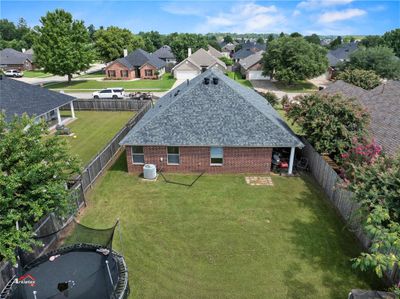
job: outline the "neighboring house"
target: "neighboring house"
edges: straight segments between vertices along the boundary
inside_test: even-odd
[[[358,49],[358,43],[356,42],[352,42],[344,44],[343,44],[337,48],[329,51],[328,50],[327,57],[329,63],[328,72],[328,79],[330,79],[334,77],[336,72],[336,67],[341,63],[345,62],[349,60],[349,56]]]
[[[208,45],[208,52],[213,56],[219,59],[223,57],[225,57],[227,56],[223,54],[219,51],[210,45]]]
[[[265,76],[262,74],[263,70],[262,60],[264,51],[259,51],[239,61],[240,70],[241,74],[245,76],[246,80],[269,80],[270,78],[269,76]]]
[[[32,48],[30,49],[29,49],[25,51],[25,49],[22,49],[22,53],[26,55],[29,60],[33,63],[35,62],[34,56],[34,52]]]
[[[63,124],[63,120],[61,117],[59,108],[63,106],[69,105],[73,119],[75,116],[73,105],[75,98],[65,94],[48,90],[48,89],[35,85],[29,84],[2,76],[0,76],[0,110],[4,110],[6,115],[6,120],[10,121],[14,115],[20,116],[25,113],[32,117],[32,116],[36,116],[37,120],[43,119],[47,121],[55,120],[57,124]]]
[[[302,143],[291,130],[277,112],[263,97],[253,90],[231,79],[219,70],[209,69],[192,80],[181,84],[158,100],[156,105],[137,124],[120,143],[126,148],[128,171],[134,173],[141,173],[145,164],[155,164],[158,170],[165,172],[195,172],[228,173],[269,173],[271,168],[272,151],[276,148],[290,148],[289,174],[293,169],[295,147],[304,147]]]
[[[141,49],[137,49],[126,56],[122,58],[117,59],[106,66],[105,70],[107,79],[120,79],[129,80],[137,78],[144,79],[157,79],[165,73],[166,62],[160,59],[155,55],[149,53]]]
[[[240,61],[241,60],[246,58],[251,55],[260,51],[265,51],[266,47],[266,45],[264,44],[260,44],[253,42],[247,42],[243,44],[242,45],[241,49],[234,53],[232,59],[233,57],[234,62],[239,63]]]
[[[5,69],[17,69],[22,71],[26,70],[30,70],[34,69],[31,56],[26,54],[10,48],[7,48],[0,51],[0,68]]]
[[[192,79],[208,69],[212,68],[216,68],[222,71],[226,71],[227,69],[226,64],[222,61],[212,55],[208,52],[202,48],[201,48],[192,54],[190,52],[190,48],[188,51],[188,57],[178,64],[172,69],[173,74],[175,78],[183,80]]]
[[[229,57],[231,58],[234,52],[235,52],[235,48],[237,44],[236,42],[234,43],[229,43],[221,42],[220,44],[221,48],[221,52],[224,56]]]
[[[164,45],[161,47],[152,54],[155,55],[155,56],[164,61],[165,61],[166,65],[166,71],[168,71],[168,73],[177,62],[176,58],[172,51],[170,46],[166,45]]]
[[[376,142],[382,146],[385,153],[392,156],[400,152],[400,81],[389,80],[386,84],[382,84],[374,89],[368,91],[340,80],[338,80],[321,91],[319,93],[328,94],[335,94],[339,93],[348,98],[354,98],[367,109],[371,116],[370,131],[373,138],[375,138]]]

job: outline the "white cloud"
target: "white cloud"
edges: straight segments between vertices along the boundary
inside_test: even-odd
[[[299,16],[301,13],[301,11],[296,9],[296,10],[293,11],[292,16]]]
[[[332,23],[334,22],[346,20],[365,15],[366,11],[359,9],[345,9],[347,10],[337,11],[332,11],[324,13],[318,18],[319,23]]]
[[[234,6],[227,12],[221,12],[215,15],[209,16],[206,17],[206,22],[200,25],[196,29],[197,32],[234,32],[238,33],[247,32],[269,32],[276,31],[279,27],[281,31],[287,19],[278,11],[277,7],[273,5],[267,6],[259,5],[253,2],[249,3],[243,4],[238,4]]]
[[[297,6],[298,8],[315,9],[323,7],[336,6],[341,5],[345,5],[350,3],[354,1],[355,0],[307,0],[300,2]]]

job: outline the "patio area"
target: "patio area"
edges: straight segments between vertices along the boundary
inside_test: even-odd
[[[81,223],[93,227],[110,227],[118,217],[121,222],[122,242],[116,237],[115,249],[123,253],[128,264],[132,298],[269,298],[273,299],[294,298],[345,298],[352,288],[368,289],[382,287],[377,279],[352,268],[350,259],[359,255],[360,247],[325,199],[321,190],[310,177],[283,177],[271,175],[272,185],[249,185],[246,181],[247,175],[204,175],[190,188],[180,185],[167,183],[161,178],[154,182],[143,181],[140,177],[127,173],[125,159],[123,154],[88,195],[88,207],[82,212]],[[167,174],[169,180],[189,184],[198,175]]]

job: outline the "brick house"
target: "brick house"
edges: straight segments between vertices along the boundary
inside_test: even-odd
[[[21,71],[28,70],[33,70],[35,67],[32,60],[32,55],[23,53],[16,50],[9,48],[7,48],[0,51],[0,68],[7,70],[8,69],[17,69]]]
[[[165,68],[166,62],[160,59],[156,56],[145,51],[141,49],[137,49],[126,56],[122,58],[117,59],[109,64],[105,69],[106,77],[110,79],[116,79],[131,80],[136,78],[145,79],[157,79],[162,76],[165,72]]]
[[[144,164],[154,164],[165,172],[196,172],[205,171],[211,173],[269,173],[271,166],[272,148],[291,148],[289,174],[293,166],[295,147],[303,147],[302,143],[286,125],[279,115],[265,99],[253,90],[243,86],[216,69],[210,69],[195,78],[182,84],[159,99],[157,103],[137,124],[120,143],[126,148],[128,171],[134,173],[141,173]]]

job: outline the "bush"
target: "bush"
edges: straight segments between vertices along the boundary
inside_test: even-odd
[[[289,108],[290,100],[287,94],[285,94],[282,98],[281,102],[283,110],[285,110],[285,111]]]
[[[358,69],[350,70],[350,69],[340,73],[337,77],[338,80],[342,80],[348,83],[362,88],[368,90],[372,89],[376,87],[380,84],[380,78],[375,72],[371,70],[366,70]]]
[[[224,62],[227,66],[232,66],[233,64],[233,60],[231,58],[227,57],[223,57],[219,58],[219,59]]]
[[[268,92],[264,94],[263,93],[263,97],[274,107],[278,104],[279,100],[279,99],[276,95],[276,94],[272,92]]]

